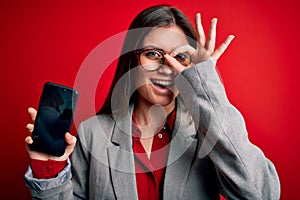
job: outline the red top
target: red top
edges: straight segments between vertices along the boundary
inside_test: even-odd
[[[141,140],[140,142],[141,133],[135,123],[133,123],[133,150],[135,158],[135,164],[136,180],[138,196],[140,200],[150,200],[162,199],[163,195],[163,190],[165,170],[169,151],[169,145],[173,128],[174,121],[176,113],[174,110],[169,116],[163,128],[156,133],[153,139],[152,147],[151,152],[150,159],[148,159],[146,152],[142,145]],[[135,122],[135,116],[133,116],[133,122]]]

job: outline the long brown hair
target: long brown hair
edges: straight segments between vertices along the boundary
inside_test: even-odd
[[[140,46],[144,39],[146,35],[150,32],[152,27],[164,27],[177,26],[181,28],[187,37],[190,44],[195,48],[196,42],[196,37],[195,32],[192,25],[186,16],[177,8],[167,5],[156,5],[148,8],[140,12],[134,19],[129,27],[123,46],[122,50],[117,66],[110,90],[106,99],[103,105],[97,114],[105,113],[110,115],[115,114],[123,114],[127,111],[130,100],[134,102],[137,98],[137,92],[131,90],[137,90],[134,86],[134,82],[135,78],[133,72],[130,76],[126,76],[127,81],[126,79],[121,86],[122,87],[114,88],[123,75],[130,71],[134,67],[138,66],[138,61],[135,52]],[[118,96],[118,102],[112,102],[112,96],[113,92],[117,92]],[[114,109],[112,112],[112,103],[118,104],[118,109]]]

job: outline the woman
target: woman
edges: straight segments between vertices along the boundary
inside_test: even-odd
[[[82,123],[78,129],[77,140],[67,132],[65,139],[68,144],[64,157],[55,157],[32,151],[28,148],[31,164],[25,175],[25,180],[34,198],[67,199],[219,199],[219,193],[229,199],[279,199],[280,189],[278,177],[274,166],[257,147],[250,143],[247,137],[247,133],[242,116],[229,102],[215,68],[215,63],[231,42],[233,35],[229,37],[215,50],[216,19],[212,20],[207,41],[201,24],[200,13],[195,16],[196,34],[188,20],[179,9],[165,5],[158,5],[144,10],[136,16],[129,28],[110,92],[103,106],[96,116]],[[55,173],[41,172],[43,168],[55,168]],[[30,107],[29,112],[34,120],[36,111]],[[25,143],[32,144],[32,138],[28,136]],[[71,162],[65,162],[72,152]],[[27,128],[32,131],[33,125],[29,124]]]

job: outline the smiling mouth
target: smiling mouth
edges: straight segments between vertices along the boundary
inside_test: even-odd
[[[173,86],[174,85],[174,81],[166,80],[150,79],[153,85],[154,84],[156,86],[163,88],[169,88]]]

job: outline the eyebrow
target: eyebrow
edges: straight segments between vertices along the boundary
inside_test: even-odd
[[[168,54],[172,52],[169,52],[155,46],[150,45],[148,46],[142,47],[140,50],[150,49],[149,50],[151,49],[163,52],[164,54]]]
[[[152,45],[148,45],[148,46],[143,47],[138,50],[138,51],[149,50],[155,50],[163,53],[164,54],[169,54],[173,52],[175,50],[169,51],[165,51],[165,50]],[[181,53],[182,54],[186,53],[187,52],[178,52],[178,54],[177,55]]]

